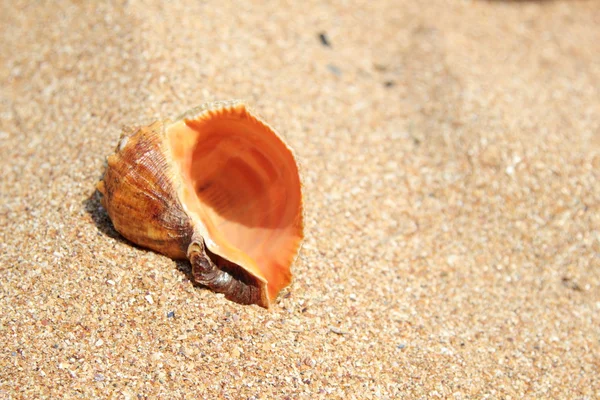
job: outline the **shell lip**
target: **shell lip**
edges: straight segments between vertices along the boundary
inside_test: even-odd
[[[207,103],[197,106],[183,113],[176,118],[174,122],[189,120],[194,120],[205,114],[210,112],[219,111],[227,109],[231,109],[241,107],[244,109],[248,108],[246,104],[241,100],[224,100]]]
[[[245,251],[227,240],[228,235],[222,236],[211,222],[207,214],[197,215],[197,206],[192,203],[188,203],[187,198],[191,195],[190,184],[184,177],[181,181],[177,191],[185,210],[192,219],[195,231],[202,236],[208,249],[213,253],[232,262],[247,273],[251,274],[260,286],[266,305],[274,302],[279,292],[291,283],[291,277],[290,266],[298,257],[303,236],[303,202],[300,178],[296,176],[293,180],[298,180],[298,206],[290,206],[285,213],[295,214],[294,221],[288,227],[290,234],[289,250],[282,263],[265,261],[246,254]],[[219,121],[231,120],[236,121],[242,121],[250,130],[254,130],[253,136],[262,131],[265,138],[271,136],[275,149],[282,154],[288,153],[276,162],[295,164],[296,172],[288,172],[293,175],[299,175],[297,164],[292,150],[273,128],[249,110],[245,103],[239,100],[228,101],[216,102],[196,107],[182,114],[173,121],[166,122],[164,128],[166,136],[188,141],[188,136],[184,137],[177,131],[195,130],[199,134],[204,127],[212,125],[212,120]],[[181,141],[166,140],[169,152],[174,159],[181,159]],[[178,176],[185,177],[188,167],[175,161]],[[273,268],[281,268],[279,272],[267,272]],[[189,145],[193,147],[197,146],[198,142],[190,141]],[[198,187],[194,183],[191,187]],[[234,258],[229,257],[234,254]]]

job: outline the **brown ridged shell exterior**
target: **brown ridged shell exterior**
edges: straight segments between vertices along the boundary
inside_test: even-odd
[[[116,230],[129,240],[141,246],[146,247],[175,259],[185,259],[187,250],[193,231],[191,221],[182,206],[176,194],[172,166],[166,156],[163,137],[163,126],[160,121],[131,133],[123,134],[114,154],[107,158],[108,166],[103,180],[99,183],[98,188],[103,195],[102,202]]]

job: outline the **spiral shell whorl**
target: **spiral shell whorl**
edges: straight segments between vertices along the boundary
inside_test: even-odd
[[[102,203],[107,210],[116,230],[128,239],[137,244],[160,252],[173,258],[180,259],[186,258],[187,245],[191,239],[192,231],[191,221],[185,212],[174,190],[172,171],[163,148],[163,124],[158,122],[129,135],[123,135],[114,154],[108,157],[108,167],[105,175],[98,188],[103,195]]]

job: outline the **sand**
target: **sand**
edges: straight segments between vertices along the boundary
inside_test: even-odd
[[[0,398],[227,398],[231,399],[552,398],[600,398],[600,9],[597,1],[347,1],[334,5],[316,1],[208,2],[115,1],[110,4],[71,1],[35,2],[6,0],[0,10]],[[195,105],[218,99],[242,99],[274,126],[295,149],[302,167],[306,204],[306,242],[293,270],[294,280],[270,310],[236,304],[189,282],[189,266],[132,245],[116,234],[94,191],[108,154],[116,147],[121,128],[176,116]]]

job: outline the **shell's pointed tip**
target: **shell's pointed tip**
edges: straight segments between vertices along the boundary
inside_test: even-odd
[[[107,166],[112,168],[116,166],[117,165],[119,161],[119,157],[118,157],[114,154],[111,155],[106,158],[106,162]],[[118,151],[122,151],[122,142],[121,140],[117,148]]]

